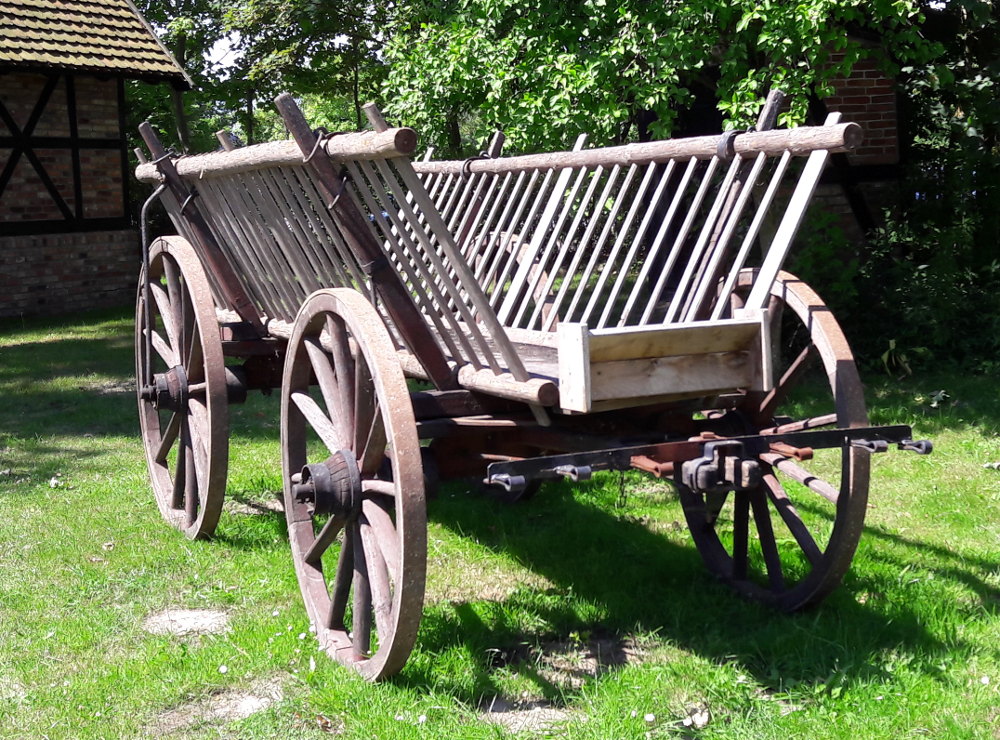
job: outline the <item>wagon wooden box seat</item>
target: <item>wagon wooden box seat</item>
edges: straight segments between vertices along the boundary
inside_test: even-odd
[[[409,162],[416,138],[407,128],[338,135],[321,140],[313,156],[327,156],[343,173],[341,197],[348,199],[396,272],[462,386],[566,412],[582,412],[770,385],[766,317],[768,294],[800,222],[828,152],[851,148],[861,136],[854,123],[650,143],[555,154],[454,162]],[[352,238],[333,218],[297,144],[291,140],[178,159],[177,171],[195,194],[212,234],[271,334],[286,337],[298,306],[315,289],[350,286],[370,297],[391,329],[409,375],[429,377],[369,282],[370,269],[352,249]],[[731,300],[754,251],[760,270],[744,306],[732,315]],[[770,210],[790,180],[795,187],[775,226]],[[157,183],[162,177],[152,164],[137,169],[140,180]],[[216,305],[227,306],[227,296],[216,288]],[[184,219],[174,217],[181,234],[191,230]],[[798,156],[808,158],[804,169],[790,164]]]

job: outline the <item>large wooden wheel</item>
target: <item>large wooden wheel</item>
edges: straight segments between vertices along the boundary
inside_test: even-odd
[[[293,558],[302,595],[322,649],[341,663],[352,665],[368,680],[377,680],[401,669],[413,647],[422,611],[426,564],[426,518],[420,448],[409,393],[390,336],[375,310],[364,297],[350,289],[331,289],[311,294],[298,313],[288,347],[282,384],[281,427],[285,509]]]
[[[789,611],[816,604],[840,583],[850,564],[860,538],[866,510],[869,478],[869,451],[847,444],[830,449],[805,450],[775,449],[760,455],[761,483],[750,490],[726,494],[699,493],[680,485],[680,496],[690,530],[703,559],[714,574],[744,594]],[[834,317],[813,290],[793,276],[782,272],[771,290],[772,342],[776,350],[773,392],[750,397],[752,404],[733,415],[742,427],[730,430],[736,433],[766,433],[772,429],[852,428],[868,426],[861,382],[850,349]],[[826,401],[815,397],[826,385]]]
[[[226,373],[215,308],[209,283],[200,262],[191,245],[179,236],[156,239],[150,248],[148,283],[145,272],[140,276],[136,313],[136,364],[140,425],[154,494],[161,513],[168,522],[192,538],[210,536],[217,525],[225,493],[228,459],[228,418]]]

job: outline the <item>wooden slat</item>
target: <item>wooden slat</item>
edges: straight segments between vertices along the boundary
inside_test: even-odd
[[[728,320],[716,322],[702,322],[654,327],[631,327],[590,331],[589,340],[589,355],[591,363],[648,358],[728,352],[750,349],[759,341],[761,322],[756,320]]]

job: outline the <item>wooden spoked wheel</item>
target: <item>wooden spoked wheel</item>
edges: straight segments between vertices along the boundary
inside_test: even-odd
[[[140,424],[152,486],[161,513],[168,522],[192,538],[211,536],[217,524],[224,499],[228,461],[228,405],[224,358],[211,290],[201,263],[190,244],[180,237],[158,238],[150,247],[148,292],[145,272],[140,277],[136,314],[136,368]]]
[[[724,494],[700,493],[679,485],[680,497],[693,538],[710,571],[740,592],[788,611],[816,604],[839,584],[852,560],[863,528],[869,484],[869,451],[846,444],[834,448],[799,451],[798,457],[786,448],[760,454],[761,484],[747,491]],[[782,272],[771,290],[772,343],[783,359],[775,357],[774,390],[766,395],[748,396],[752,404],[735,415],[743,426],[737,433],[767,433],[771,429],[854,428],[868,425],[861,383],[850,348],[833,316],[813,290],[793,276]],[[815,398],[826,386],[825,400]]]
[[[312,294],[299,310],[288,347],[282,384],[281,427],[285,509],[293,558],[302,595],[322,649],[341,663],[352,665],[368,680],[377,680],[400,670],[412,649],[421,617],[426,569],[426,518],[420,448],[409,394],[393,343],[377,312],[363,296],[350,289],[331,289]]]

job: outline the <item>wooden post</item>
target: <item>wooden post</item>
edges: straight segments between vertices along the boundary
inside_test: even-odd
[[[753,164],[750,160],[740,165],[741,169],[730,188],[727,199],[717,220],[705,254],[706,258],[702,268],[709,269],[709,260],[715,251],[717,243],[726,228],[727,222],[744,187]],[[779,90],[770,90],[764,106],[759,114],[755,128],[758,132],[772,130],[776,123],[779,110],[785,98],[785,94]],[[708,290],[700,304],[691,306],[689,317],[693,320],[705,320],[711,315],[712,302],[715,297],[713,290]],[[722,260],[718,260],[714,273],[709,280],[708,286],[716,285],[724,272]]]
[[[344,237],[388,312],[399,333],[425,370],[429,379],[440,390],[458,388],[457,381],[442,351],[381,247],[371,235],[363,216],[354,205],[351,199],[338,197],[347,183],[338,176],[332,162],[326,156],[313,156],[308,162],[333,216],[341,228]],[[291,95],[284,92],[275,99],[275,104],[288,130],[306,158],[314,151],[317,138]],[[368,105],[364,110],[371,117]]]
[[[170,192],[181,206],[177,215],[187,223],[196,242],[194,246],[206,266],[214,275],[225,300],[254,330],[262,338],[266,332],[256,308],[244,290],[230,262],[217,243],[211,230],[200,211],[192,192],[180,177],[173,162],[148,122],[144,122],[138,128]]]

